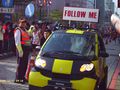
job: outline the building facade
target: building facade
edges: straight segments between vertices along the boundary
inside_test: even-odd
[[[111,0],[105,0],[105,23],[110,25],[110,18],[113,13],[114,13],[114,9],[115,5],[113,1]]]
[[[15,2],[14,1],[15,14],[14,12],[13,16],[15,19],[15,20],[22,16],[25,16],[25,9],[27,5],[31,2],[34,3],[35,7],[35,13],[33,17],[31,18],[34,19],[38,19],[42,16],[49,17],[49,15],[52,11],[57,10],[61,11],[62,13],[64,6],[67,6],[77,7],[86,8],[94,8],[99,9],[99,20],[98,24],[100,25],[104,25],[104,22],[108,22],[106,23],[110,22],[109,19],[110,21],[110,16],[113,12],[114,14],[114,2],[113,4],[112,0],[25,0],[27,1],[19,0],[14,0]],[[51,1],[51,4],[48,4],[49,1]]]

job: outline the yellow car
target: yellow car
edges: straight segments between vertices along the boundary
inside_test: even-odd
[[[35,67],[30,71],[29,78],[29,90],[99,90],[106,90],[107,80],[107,66],[105,62],[105,58],[109,56],[106,52],[103,41],[101,37],[98,33],[93,30],[86,30],[88,31],[82,30],[68,30],[64,31],[56,31],[51,34],[42,47],[35,61]]]

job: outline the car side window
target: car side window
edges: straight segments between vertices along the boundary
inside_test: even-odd
[[[90,51],[89,54],[91,56],[95,55],[95,45],[91,45]]]

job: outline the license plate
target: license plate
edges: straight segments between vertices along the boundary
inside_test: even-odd
[[[71,83],[67,82],[59,81],[49,81],[48,84],[50,85],[62,87],[70,88],[71,87]]]

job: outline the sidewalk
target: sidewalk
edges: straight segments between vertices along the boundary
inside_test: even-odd
[[[116,43],[113,41],[111,42],[104,46],[106,46],[106,49],[109,54],[109,56],[106,60],[106,62],[108,66],[108,90],[120,90],[120,75],[118,78],[118,74],[120,71],[120,59],[118,55],[119,55],[120,51],[120,44],[118,42]]]
[[[118,55],[120,52],[120,44],[117,43],[116,45],[114,41],[112,41],[112,42],[106,45],[105,44],[106,49],[110,56],[106,59],[106,62],[108,66],[108,90],[120,90],[120,74],[118,77],[118,72],[120,72],[120,63],[119,65],[120,57],[119,59]],[[8,56],[6,56],[2,57],[2,58],[6,58]],[[11,59],[10,61],[16,61],[12,59]],[[109,86],[112,85],[112,87]],[[1,76],[3,76],[2,74]],[[111,82],[112,80],[112,84]],[[9,56],[10,58],[10,55]],[[1,61],[1,58],[0,59]]]
[[[116,90],[120,90],[120,75],[119,73],[116,84]],[[119,72],[120,74],[120,62],[118,66],[119,68]]]
[[[119,75],[117,80],[116,89],[116,90],[120,90],[120,75]]]
[[[4,53],[1,57],[0,55],[0,60],[6,58],[13,56],[14,56],[14,53],[12,52],[7,52],[9,53]]]
[[[120,81],[119,77],[120,77],[118,74],[120,71],[120,59],[119,62],[117,65],[114,73],[110,84],[109,86],[109,90],[120,90],[120,85],[119,81]]]

